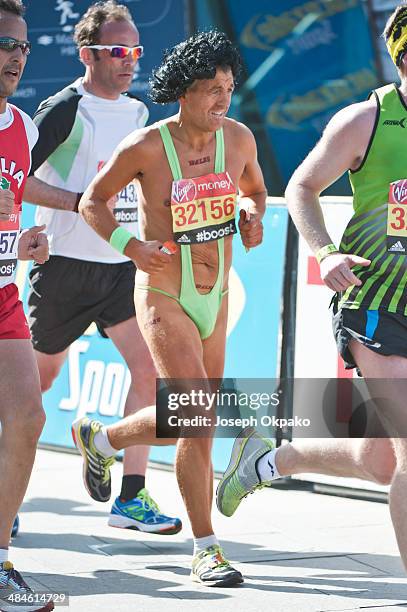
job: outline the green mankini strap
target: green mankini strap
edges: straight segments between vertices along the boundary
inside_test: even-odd
[[[200,294],[196,289],[192,263],[190,245],[180,245],[181,251],[181,288],[179,298],[153,287],[148,287],[149,290],[153,290],[178,300],[183,309],[197,326],[202,339],[208,338],[213,332],[224,293],[222,290],[224,278],[224,237],[218,241],[218,274],[216,282],[211,291],[206,294]],[[169,130],[166,124],[162,124],[159,129],[174,181],[182,179],[182,173],[175,147]],[[219,174],[225,171],[225,154],[223,129],[219,129],[216,134],[215,173]]]

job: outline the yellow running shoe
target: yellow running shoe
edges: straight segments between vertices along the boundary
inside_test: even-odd
[[[81,454],[84,460],[83,471],[83,482],[90,496],[96,501],[105,502],[109,500],[111,495],[111,484],[110,467],[115,463],[115,456],[105,456],[96,449],[94,443],[94,436],[103,428],[103,423],[96,420],[89,420],[86,416],[73,422],[71,431],[74,442]]]
[[[265,454],[274,448],[274,444],[270,440],[262,438],[253,427],[248,427],[241,431],[239,435],[235,440],[229,464],[221,480],[218,485],[216,495],[216,503],[219,510],[224,515],[229,517],[233,515],[243,498],[257,490],[271,485],[271,481],[262,482],[256,468],[257,461]]]

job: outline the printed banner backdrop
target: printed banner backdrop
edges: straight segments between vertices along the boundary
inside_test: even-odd
[[[274,199],[272,205],[271,200],[264,220],[265,236],[262,246],[246,253],[237,234],[234,240],[234,265],[230,277],[228,337],[225,378],[273,378],[277,376],[279,360],[280,311],[284,270],[286,235],[288,219],[287,211],[281,200]],[[85,335],[72,344],[68,358],[52,388],[43,397],[47,420],[40,442],[47,444],[73,448],[70,430],[71,423],[79,416],[87,415],[101,420],[107,424],[114,422],[122,416],[127,393],[130,383],[130,374],[122,358],[110,340],[102,338],[93,326]],[[233,440],[215,440],[213,457],[215,470],[221,471],[226,467]],[[158,462],[173,463],[174,447],[152,447],[150,459]],[[25,303],[28,291],[27,273],[29,262],[19,262],[17,281]],[[24,204],[23,227],[27,228],[34,224],[34,206]]]
[[[84,68],[78,58],[78,52],[72,38],[74,26],[92,3],[92,0],[26,0],[27,11],[26,17],[29,28],[28,33],[33,46],[19,88],[11,100],[26,112],[32,116],[40,102],[72,82],[84,73]],[[186,37],[186,0],[122,0],[128,7],[140,32],[140,43],[144,45],[144,57],[140,59],[137,65],[136,77],[130,91],[147,103],[150,111],[150,122],[169,116],[177,110],[177,105],[161,106],[155,105],[147,100],[148,79],[153,68],[161,63],[164,48],[170,47]]]
[[[234,97],[232,110],[236,118],[253,116],[253,112],[259,115],[259,121],[263,121],[273,150],[274,158],[285,181],[314,145],[330,117],[339,109],[351,103],[365,99],[371,89],[379,85],[375,67],[368,20],[361,0],[253,0],[249,2],[223,1],[221,9],[216,0],[210,2],[213,18],[219,22],[219,27],[224,28],[235,35],[249,77]],[[209,15],[198,9],[198,18],[205,22]],[[271,185],[268,190],[272,193],[276,186]]]

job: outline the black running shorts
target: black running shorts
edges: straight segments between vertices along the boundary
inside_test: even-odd
[[[135,315],[134,300],[134,282],[136,269],[132,261],[115,264],[111,264],[85,261],[59,256],[51,256],[48,262],[42,265],[34,264],[29,276],[30,286],[28,301],[28,316],[34,348],[43,353],[54,354],[62,351],[69,347],[77,338],[81,336],[92,322],[96,323],[101,334],[105,337],[104,329],[125,321]]]
[[[407,316],[382,310],[371,310],[362,308],[354,309],[340,308],[337,312],[334,307],[333,323],[333,330],[339,352],[345,363],[345,367],[349,369],[357,367],[349,347],[350,340],[355,339],[373,351],[385,356],[396,355],[407,357]]]

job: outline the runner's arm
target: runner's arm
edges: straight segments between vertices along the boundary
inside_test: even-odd
[[[39,138],[32,152],[32,165],[23,196],[25,201],[49,208],[70,211],[77,211],[77,205],[79,201],[78,194],[53,186],[34,176],[35,171],[62,145],[69,136],[74,125],[78,104],[81,96],[77,94],[76,90],[68,88],[46,100],[42,103],[34,115],[33,120],[39,131]]]
[[[52,186],[38,178],[34,176],[29,176],[27,180],[24,192],[24,200],[29,203],[39,205],[48,208],[73,212],[77,212],[77,208],[81,194],[76,193]]]
[[[239,181],[239,185],[240,207],[248,211],[255,216],[261,221],[265,213],[267,192],[262,172],[257,159],[257,149],[255,139],[253,135],[249,129],[243,126],[245,132],[241,140],[244,144],[247,159],[244,170]]]
[[[134,143],[134,136],[130,134],[116,149],[111,158],[94,178],[84,193],[79,205],[79,212],[87,223],[103,238],[108,242],[114,230],[120,226],[107,203],[141,172],[134,161],[140,159],[143,153],[142,145]],[[138,239],[134,238],[131,242],[143,244]]]
[[[136,137],[134,133],[122,141],[107,164],[101,170],[86,190],[79,204],[79,211],[85,220],[101,237],[110,242],[110,238],[115,230],[120,227],[108,205],[109,201],[136,177],[142,173],[143,164],[148,165],[148,159],[146,162],[146,151],[149,147],[143,142],[143,131],[138,129]],[[171,261],[172,255],[161,251],[162,242],[156,241],[141,241],[132,236],[120,252],[134,261],[137,267],[145,272],[153,274],[162,271]],[[157,151],[153,149],[152,156]]]
[[[261,169],[257,160],[257,149],[255,140],[253,135],[247,127],[240,124],[241,132],[239,139],[241,150],[246,159],[245,167],[239,181],[240,209],[239,226],[242,242],[247,251],[261,244],[263,239],[263,228],[262,219],[265,213],[266,201],[267,193]]]
[[[299,232],[305,239],[314,253],[323,247],[333,242],[326,229],[319,199],[319,194],[349,169],[356,170],[360,165],[364,157],[372,133],[376,111],[375,103],[371,101],[353,105],[342,110],[334,116],[328,124],[320,140],[315,147],[294,173],[287,187],[285,194],[287,205],[291,216]]]

